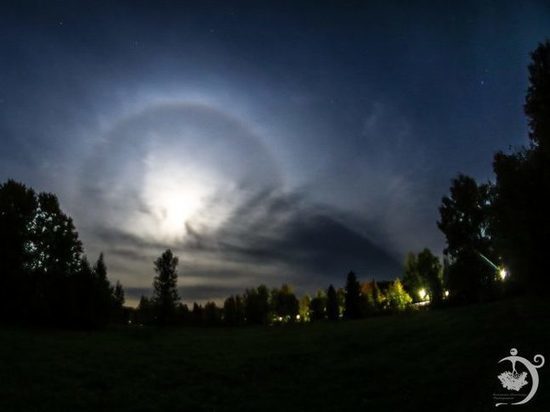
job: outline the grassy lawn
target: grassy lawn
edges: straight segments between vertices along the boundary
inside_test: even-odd
[[[335,411],[419,411],[423,410],[466,411],[494,410],[492,394],[497,386],[497,361],[507,355],[512,347],[518,348],[520,354],[531,360],[538,352],[546,356],[547,364],[539,370],[540,382],[538,393],[528,406],[513,406],[514,410],[550,411],[550,304],[539,300],[518,299],[508,301],[429,312],[412,313],[337,324],[321,323],[287,327],[243,328],[188,328],[169,330],[139,327],[113,329],[96,332],[80,332],[9,329],[0,329],[0,411],[57,410],[61,411],[94,410],[146,411],[151,410],[217,411],[222,410],[258,411],[330,410]]]

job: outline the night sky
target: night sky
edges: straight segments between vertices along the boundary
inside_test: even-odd
[[[91,261],[104,250],[111,280],[120,280],[126,288],[128,303],[151,290],[154,259],[168,246],[180,257],[179,284],[184,302],[219,299],[261,283],[274,287],[288,281],[301,293],[344,283],[345,274],[352,268],[360,279],[389,279],[400,275],[405,253],[428,247],[440,255],[445,243],[436,225],[441,197],[447,193],[451,178],[461,171],[483,182],[492,178],[492,153],[527,143],[527,129],[522,107],[526,88],[529,52],[550,35],[550,3],[541,1],[411,2],[168,2],[161,1],[39,2],[12,1],[0,5],[0,181],[13,178],[40,190],[57,193],[63,209],[73,218]]]

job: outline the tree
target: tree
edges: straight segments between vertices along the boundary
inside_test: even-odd
[[[195,325],[202,325],[204,318],[203,313],[203,309],[200,305],[195,302],[193,305],[192,314],[191,312],[192,319],[192,323]]]
[[[153,282],[154,292],[153,303],[156,310],[157,320],[159,324],[163,325],[171,321],[175,312],[176,306],[180,299],[177,290],[177,272],[178,258],[174,256],[171,250],[167,249],[160,257],[155,260],[154,264],[156,275]]]
[[[138,322],[144,324],[150,324],[153,320],[153,306],[150,299],[144,296],[141,296],[137,309],[137,314]]]
[[[98,280],[106,284],[108,283],[107,276],[107,268],[105,263],[104,256],[103,252],[101,252],[94,266],[94,272]]]
[[[426,286],[427,292],[433,305],[437,305],[440,303],[443,297],[443,290],[442,283],[443,279],[442,266],[438,257],[434,256],[429,249],[426,248],[418,254],[417,263],[418,272]]]
[[[407,308],[407,307],[412,301],[412,299],[404,289],[402,284],[399,278],[392,283],[388,289],[387,294],[387,298],[389,309],[393,311],[401,311]]]
[[[370,282],[372,283],[373,299],[375,306],[376,312],[380,312],[381,311],[385,308],[386,302],[386,296],[382,292],[379,287],[377,282],[374,279]]]
[[[96,314],[92,299],[88,296],[94,288],[88,261],[83,258],[83,249],[72,219],[61,210],[56,196],[49,193],[36,194],[33,190],[20,183],[10,180],[0,186],[0,317],[15,321],[20,320],[67,326],[86,326]]]
[[[434,256],[430,250],[426,248],[417,255],[413,253],[409,253],[405,265],[405,274],[403,280],[403,285],[408,294],[413,298],[413,301],[420,301],[424,298],[418,294],[423,289],[433,304],[437,305],[441,300],[443,296],[443,269],[438,257]]]
[[[125,295],[124,290],[121,283],[117,281],[114,288],[112,296],[113,305],[116,310],[118,310],[122,309],[125,302]]]
[[[13,320],[30,316],[26,312],[27,306],[34,298],[35,293],[28,269],[30,265],[32,251],[29,247],[31,236],[30,226],[34,220],[38,203],[34,190],[12,180],[0,185],[0,314],[0,319]]]
[[[361,317],[361,288],[356,276],[352,270],[347,276],[347,280],[345,290],[345,305],[344,316],[348,319],[357,319]]]
[[[189,309],[187,305],[180,302],[176,307],[176,312],[175,316],[176,320],[176,324],[181,325],[185,325],[190,323],[191,322],[191,318]]]
[[[222,317],[221,310],[216,306],[215,302],[207,302],[204,307],[203,312],[203,320],[206,325],[211,326],[220,325]]]
[[[550,158],[550,41],[546,40],[537,47],[531,54],[531,62],[528,68],[529,72],[529,84],[524,109],[529,121],[529,137],[536,148],[541,150],[546,159]]]
[[[312,321],[322,320],[326,318],[327,314],[327,297],[323,290],[318,290],[315,297],[311,300],[310,305],[310,316]]]
[[[464,175],[460,175],[451,182],[450,196],[445,196],[439,209],[440,219],[438,226],[446,238],[447,246],[444,252],[449,259],[451,266],[449,272],[449,287],[453,297],[471,301],[480,299],[486,292],[490,290],[495,277],[495,271],[483,260],[482,255],[493,261],[497,259],[493,248],[491,236],[492,187],[488,185],[478,185],[473,178]]]
[[[339,307],[337,294],[335,289],[332,284],[331,284],[327,290],[327,316],[329,320],[334,321],[339,319],[340,312]]]
[[[114,307],[113,300],[113,290],[107,277],[107,268],[104,259],[103,253],[101,253],[93,269],[93,284],[92,289],[95,312],[96,324],[105,324],[108,320]]]
[[[427,287],[425,280],[421,275],[418,268],[417,257],[415,253],[409,252],[405,260],[403,281],[402,282],[405,289],[408,292],[415,302],[421,300],[418,295],[418,291]]]
[[[271,296],[271,304],[273,313],[276,317],[281,318],[286,322],[294,322],[299,312],[299,302],[288,284],[283,284],[281,289],[273,289]]]
[[[48,307],[57,323],[65,326],[96,327],[104,325],[105,320],[97,307],[96,284],[94,276],[94,272],[86,256],[82,256],[80,260],[80,266],[78,271],[68,278],[58,277],[50,278],[55,291],[51,294],[57,297]]]
[[[247,322],[253,324],[267,324],[268,322],[270,309],[269,298],[269,291],[265,285],[261,285],[257,288],[253,289],[248,289],[245,291],[244,298],[245,314]]]
[[[81,258],[83,249],[74,225],[72,219],[63,213],[60,208],[58,200],[55,195],[48,193],[40,193],[38,196],[38,208],[32,226],[33,232],[29,248],[34,251],[34,258],[32,262],[32,270],[44,273],[53,273],[57,274],[70,275],[76,272],[80,269]]]
[[[302,322],[309,322],[310,320],[310,309],[311,299],[309,295],[305,294],[299,300],[299,320]]]
[[[110,319],[118,323],[127,323],[130,319],[130,309],[124,307],[125,299],[125,295],[123,287],[121,283],[117,280],[114,288],[111,288],[110,305],[111,303]]]
[[[532,280],[531,274],[535,274],[543,265],[540,245],[544,245],[544,233],[540,229],[544,226],[545,214],[543,210],[545,203],[538,193],[543,185],[534,159],[539,156],[532,150],[524,150],[523,152],[507,155],[498,152],[495,156],[493,165],[496,176],[496,196],[494,204],[494,222],[495,242],[503,257],[506,265],[514,275],[514,280],[527,287]]]
[[[370,282],[366,282],[361,284],[361,317],[371,316],[377,313],[381,308],[377,299],[381,296],[380,295],[376,282],[373,280]]]
[[[529,82],[524,109],[529,121],[529,136],[531,144],[529,148],[521,148],[518,152],[507,155],[499,151],[494,158],[493,167],[496,177],[496,195],[494,210],[495,243],[502,254],[503,260],[510,269],[512,281],[527,290],[539,293],[550,293],[550,281],[544,270],[547,245],[550,241],[550,216],[548,212],[546,197],[550,191],[550,43],[548,40],[538,46],[531,56],[531,62],[529,66]]]
[[[235,326],[244,323],[245,316],[244,305],[242,299],[239,295],[228,297],[224,302],[224,321],[229,325]]]

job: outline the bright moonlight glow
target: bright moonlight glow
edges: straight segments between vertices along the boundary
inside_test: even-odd
[[[156,193],[156,197],[152,198],[151,204],[153,215],[158,218],[160,232],[164,234],[175,235],[181,233],[184,229],[186,221],[190,219],[201,207],[201,191],[191,183],[180,183],[172,181],[162,185],[158,185],[151,187]]]
[[[208,197],[214,189],[211,180],[196,168],[179,166],[177,162],[150,156],[147,162],[148,170],[144,177],[142,199],[145,206],[145,213],[140,223],[140,229],[157,238],[167,239],[181,238],[186,232],[186,223],[190,222],[206,206]]]

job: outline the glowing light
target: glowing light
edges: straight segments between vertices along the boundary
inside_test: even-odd
[[[182,166],[168,156],[163,156],[150,154],[146,160],[147,170],[143,182],[142,197],[145,208],[139,225],[143,233],[157,238],[166,239],[181,238],[186,232],[186,224],[205,207],[205,201],[212,190],[211,178],[196,168]]]
[[[449,290],[445,290],[444,295],[445,297],[449,297],[449,293],[450,294]]]
[[[159,187],[156,197],[153,204],[153,213],[160,219],[160,228],[163,233],[179,233],[183,230],[185,223],[201,206],[201,193],[195,188],[189,185],[178,185],[175,181]]]
[[[498,273],[501,280],[505,280],[508,277],[508,273],[506,269],[505,268],[501,268]]]
[[[418,294],[421,300],[427,300],[426,297],[428,296],[426,290],[423,288],[418,291]]]

